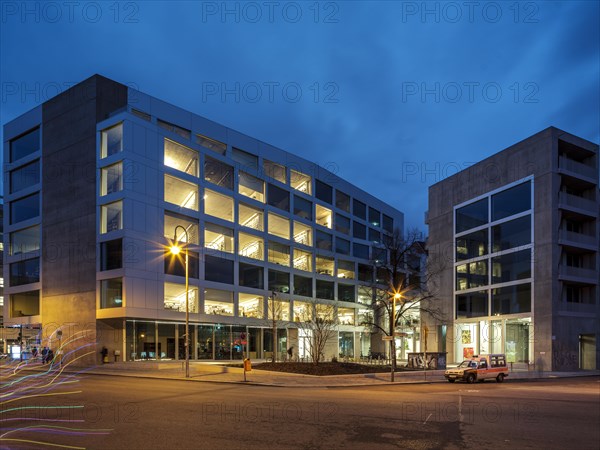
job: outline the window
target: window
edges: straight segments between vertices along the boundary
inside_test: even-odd
[[[348,302],[356,302],[355,289],[354,285],[352,285],[338,284],[338,300]]]
[[[349,255],[350,253],[350,241],[337,237],[336,236],[335,244],[336,242],[336,247],[335,251],[340,254]]]
[[[233,309],[234,305],[232,292],[228,291],[213,289],[205,289],[204,293],[205,295],[205,313],[210,315],[233,316]]]
[[[301,192],[311,195],[312,193],[311,185],[312,181],[312,177],[299,172],[294,170],[290,170],[290,183],[291,187]]]
[[[112,155],[123,151],[123,127],[122,123],[101,131],[101,158],[105,158]]]
[[[366,241],[367,237],[366,226],[358,222],[354,221],[353,224],[353,237],[356,238],[361,239],[365,239]]]
[[[515,252],[492,258],[492,283],[501,283],[523,279],[531,278],[531,249],[521,251]]]
[[[332,187],[324,183],[319,180],[316,180],[315,185],[315,191],[316,189],[315,196],[316,198],[325,202],[332,205],[333,199],[333,191]]]
[[[30,259],[17,262],[10,264],[10,286],[16,286],[26,284],[39,282],[40,257]]]
[[[238,189],[240,194],[244,195],[260,202],[264,202],[264,182],[257,178],[244,172],[239,171],[239,182]]]
[[[531,209],[531,182],[526,182],[493,195],[491,199],[492,211],[492,220],[494,221]]]
[[[241,286],[253,288],[258,289],[263,289],[264,285],[264,269],[261,267],[239,262],[239,285]]]
[[[260,231],[263,231],[264,227],[264,214],[262,210],[239,202],[238,211],[238,221],[239,225],[243,226]]]
[[[204,197],[205,213],[212,216],[228,221],[233,222],[234,207],[234,203],[231,197],[206,189]]]
[[[181,312],[186,312],[186,295],[185,284],[164,282],[164,309],[166,309]],[[198,289],[191,287],[188,288],[187,297],[188,309],[190,313],[198,313]]]
[[[312,227],[309,226],[297,221],[294,221],[294,241],[297,243],[309,246],[312,246]]]
[[[40,161],[36,160],[10,172],[10,192],[14,193],[26,188],[36,185],[40,182]]]
[[[38,315],[40,314],[40,291],[29,291],[10,295],[10,317],[22,317]]]
[[[360,303],[366,305],[371,305],[373,301],[373,288],[365,286],[358,286],[358,303]]]
[[[200,134],[196,134],[196,143],[201,146],[208,149],[213,151],[221,155],[225,155],[227,146],[226,144],[208,137]]]
[[[369,282],[369,283],[373,281],[373,270],[371,266],[359,263],[358,266],[358,280],[361,281]]]
[[[204,240],[204,247],[214,250],[230,253],[234,253],[234,233],[232,229],[209,223],[205,223]]]
[[[370,241],[374,243],[381,243],[381,232],[372,228],[370,228],[368,229],[369,241]]]
[[[313,313],[313,304],[309,302],[294,301],[293,311],[294,315],[294,320],[297,322],[304,321],[302,322],[311,320]]]
[[[297,196],[294,196],[294,214],[307,220],[312,221],[313,217],[312,208],[312,202],[309,201]]]
[[[350,196],[338,190],[336,190],[336,207],[340,209],[349,213],[350,211]]]
[[[111,240],[113,241],[100,242],[100,271],[112,270],[122,268],[122,264],[123,260],[122,255],[122,239]]]
[[[316,297],[321,299],[325,299],[334,300],[334,283],[331,281],[320,280],[318,278],[316,281]]]
[[[317,274],[333,276],[334,272],[334,259],[329,257],[317,256],[316,259],[316,270]]]
[[[488,277],[487,260],[484,260],[456,266],[456,290],[463,290],[478,287],[488,285]]]
[[[319,230],[317,230],[316,233],[316,247],[323,250],[332,251],[333,237],[333,236],[329,234]]]
[[[165,138],[164,141],[164,162],[165,166],[170,167],[179,171],[186,173],[195,177],[199,177],[199,156],[198,152],[190,148]]]
[[[286,218],[273,213],[268,213],[268,233],[285,239],[290,239],[290,221]]]
[[[312,271],[312,256],[311,252],[306,251],[298,249],[294,249],[293,254],[293,267],[296,269],[306,271]]]
[[[264,243],[263,239],[257,236],[247,233],[239,232],[238,237],[238,254],[244,257],[259,260],[264,260]]]
[[[35,226],[10,233],[10,240],[9,255],[17,255],[39,250],[40,248],[40,225]]]
[[[232,150],[232,159],[240,164],[242,168],[257,170],[258,168],[258,158],[257,156],[243,150],[234,147]]]
[[[198,223],[196,219],[191,218],[171,212],[165,211],[164,216],[164,236],[168,239],[173,240],[175,237],[177,242],[184,243],[189,239],[190,244],[199,244],[199,234]],[[187,231],[187,238],[182,229],[177,227],[181,227]],[[177,229],[177,236],[175,233],[176,227]]]
[[[332,211],[324,206],[317,204],[316,207],[316,223],[330,229],[332,228]]]
[[[366,204],[363,203],[355,199],[353,201],[353,214],[357,217],[366,220]]]
[[[265,174],[265,176],[280,182],[284,184],[287,182],[286,172],[286,168],[282,165],[275,163],[265,159],[263,162],[263,166]]]
[[[169,250],[166,249],[164,259],[164,273],[167,274],[176,276],[185,277],[185,252],[182,252],[176,255],[172,254]],[[199,257],[198,253],[189,251],[188,254],[188,266],[189,278],[198,278],[199,274]]]
[[[369,207],[369,221],[371,225],[376,226],[380,226],[380,217],[381,215],[379,211],[371,207]]]
[[[114,279],[102,280],[101,283],[100,308],[105,309],[103,308],[123,307],[123,284],[121,278],[116,278]]]
[[[122,229],[123,227],[122,215],[123,209],[122,201],[118,201],[113,203],[112,203],[101,206],[101,234],[107,233],[118,230]]]
[[[191,138],[191,131],[166,121],[157,118],[157,125],[164,129],[176,134],[180,136],[185,139],[190,140]]]
[[[484,229],[456,238],[456,260],[462,260],[469,259],[481,256],[487,254],[488,240],[488,229]]]
[[[459,233],[488,223],[488,202],[486,198],[462,207],[456,210],[456,233]]]
[[[492,290],[492,314],[514,314],[531,312],[531,283],[526,283],[513,286],[504,287],[495,289]]]
[[[17,138],[10,141],[10,149],[11,163],[39,150],[40,148],[40,129],[37,128]]]
[[[582,300],[581,289],[579,286],[567,285],[566,288],[566,302],[573,303],[582,303]]]
[[[461,318],[480,317],[488,315],[488,295],[486,291],[479,291],[466,294],[456,295],[456,318]]]
[[[289,192],[285,190],[271,184],[268,184],[267,189],[267,203],[271,206],[281,209],[285,211],[289,211],[290,207],[290,196]]]
[[[276,320],[281,320],[286,321],[290,320],[290,302],[273,299],[269,299],[267,309],[267,318],[271,320],[274,316]],[[265,329],[264,339],[266,343],[267,342],[272,339],[268,329]],[[282,337],[281,333],[279,337]]]
[[[110,166],[104,167],[101,170],[100,195],[102,196],[121,191],[123,188],[123,167],[122,162],[119,162]]]
[[[355,325],[355,309],[351,308],[338,308],[337,315],[338,313],[338,323],[341,325]],[[353,340],[353,333],[349,333],[349,339]]]
[[[272,270],[269,270],[268,273],[269,283],[268,287],[270,291],[285,293],[290,293],[290,283],[289,279],[290,275],[289,273]]]
[[[385,263],[388,261],[387,254],[388,253],[386,248],[382,248],[373,246],[372,249],[372,256],[373,260],[377,263]]]
[[[263,318],[264,315],[263,298],[258,296],[254,294],[249,294],[239,293],[239,316],[244,317]]]
[[[204,176],[205,180],[214,184],[228,189],[233,190],[233,167],[208,156],[205,156],[204,169]]]
[[[499,224],[492,227],[492,241],[493,251],[496,252],[529,244],[531,243],[531,216],[525,216],[520,218]]]
[[[198,187],[194,184],[166,174],[164,176],[164,199],[165,201],[176,205],[182,208],[187,208],[198,212]]]
[[[290,265],[290,247],[286,245],[281,244],[274,242],[268,242],[268,261],[271,263],[278,264],[289,267]]]
[[[312,278],[305,277],[297,275],[294,275],[294,294],[307,297],[312,297]]]
[[[10,204],[10,223],[13,224],[39,216],[40,200],[39,192],[17,200],[12,201]]]
[[[351,261],[338,260],[338,266],[337,275],[339,278],[354,279],[355,277],[355,263]]]
[[[205,280],[222,283],[233,284],[234,274],[234,262],[230,260],[225,259],[210,255],[205,255]]]
[[[391,233],[393,233],[393,219],[390,217],[384,214],[383,215],[383,229],[388,232]]]
[[[350,219],[340,214],[336,213],[335,218],[335,227],[336,231],[349,235],[350,233]]]
[[[363,259],[368,260],[369,258],[369,246],[367,245],[355,243],[353,245],[353,255],[354,257]]]
[[[150,122],[151,120],[151,115],[139,110],[132,108],[131,109],[131,113],[136,116],[146,121]]]

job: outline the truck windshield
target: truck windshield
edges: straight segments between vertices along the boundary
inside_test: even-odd
[[[460,368],[475,368],[477,367],[477,363],[476,362],[471,360],[466,360],[468,361],[464,361],[457,367]]]

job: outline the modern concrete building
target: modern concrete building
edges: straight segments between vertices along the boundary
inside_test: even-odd
[[[61,328],[63,341],[85,330],[87,340],[125,360],[184,357],[185,273],[183,261],[167,251],[174,240],[186,243],[189,251],[191,359],[241,359],[244,342],[251,357],[264,357],[273,352],[269,308],[273,304],[281,315],[276,350],[282,355],[291,344],[302,358],[306,352],[306,338],[294,322],[314,303],[334,305],[339,323],[338,339],[325,356],[368,354],[371,346],[371,333],[358,326],[372,301],[371,253],[381,245],[383,235],[404,227],[402,213],[314,163],[100,76],[94,76],[4,125],[5,237],[6,323],[41,329],[44,338]]]
[[[598,145],[555,128],[550,127],[430,187],[428,216],[430,253],[444,258],[448,263],[440,278],[442,302],[451,321],[447,326],[445,347],[450,362],[456,362],[473,353],[505,352],[509,361],[536,365],[536,370],[594,369],[600,367],[599,234],[600,197],[598,187]]]

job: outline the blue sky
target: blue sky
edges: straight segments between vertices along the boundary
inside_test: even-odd
[[[3,124],[96,72],[316,162],[406,213],[406,226],[423,228],[428,186],[551,125],[598,143],[600,139],[600,2],[270,2],[20,2],[2,1],[0,41],[1,120]]]

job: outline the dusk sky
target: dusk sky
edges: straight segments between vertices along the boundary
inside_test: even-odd
[[[600,2],[319,2],[38,2],[2,1],[0,42],[1,120],[3,124],[96,72],[315,162],[404,212],[407,227],[426,229],[423,220],[430,185],[551,125],[597,143],[600,139]]]

